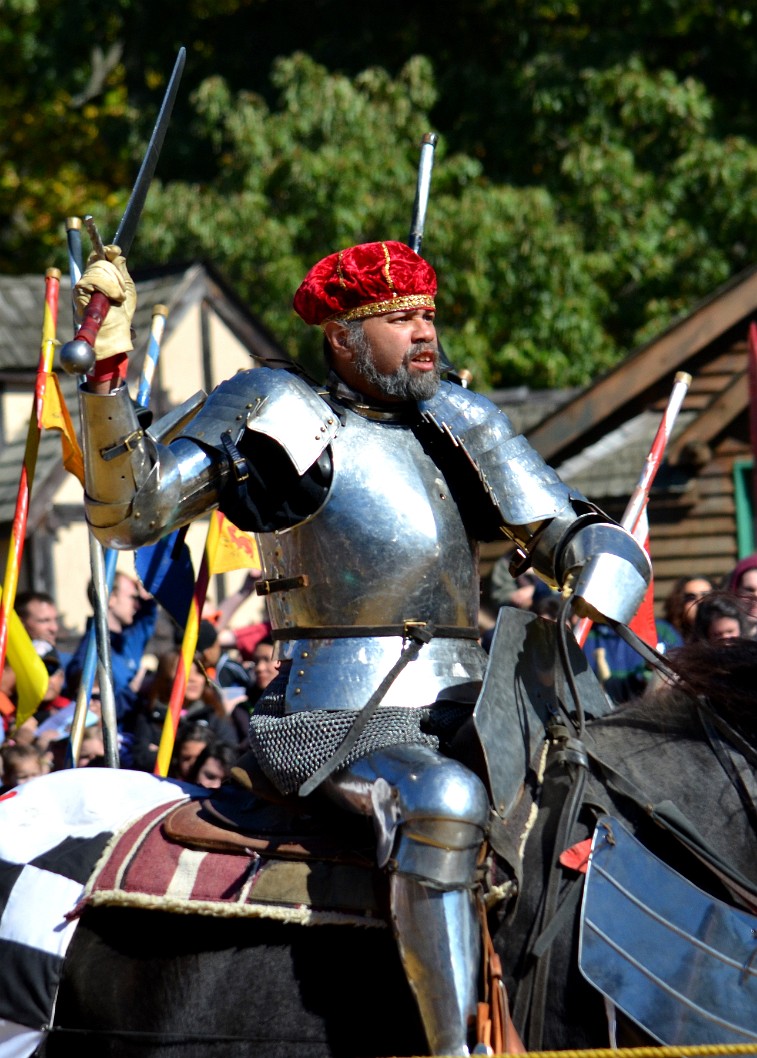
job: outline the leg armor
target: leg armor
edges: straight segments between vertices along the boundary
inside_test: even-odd
[[[489,813],[489,800],[482,782],[464,766],[430,749],[413,745],[381,750],[367,756],[328,780],[322,788],[329,797],[348,809],[372,816],[377,835],[379,864],[390,869],[390,897],[392,921],[401,959],[418,1004],[432,1054],[468,1055],[468,1032],[476,1013],[481,952],[481,938],[475,900],[476,868]]]

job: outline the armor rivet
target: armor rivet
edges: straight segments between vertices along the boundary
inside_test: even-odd
[[[135,519],[139,519],[141,516],[141,512],[137,511],[136,511],[134,515]]]
[[[301,688],[295,688],[295,689],[294,693],[297,695],[301,693]]]
[[[305,675],[305,671],[303,670],[299,670],[298,672],[298,676],[300,676],[300,677]]]
[[[241,421],[243,418],[244,417],[240,414],[241,415],[237,415],[236,418],[237,421]]]
[[[334,420],[332,419],[334,418],[331,418],[327,419],[327,424],[329,425],[333,425]]]
[[[253,408],[254,405],[252,403],[248,403],[247,405],[246,403],[246,408],[249,409]]]
[[[440,499],[444,500],[448,499],[447,498],[446,494],[442,492],[442,493],[438,494],[440,495]]]
[[[305,658],[309,657],[309,652],[305,651],[302,652],[302,657]]]
[[[325,433],[326,431],[326,426],[324,425],[323,424],[320,428],[321,433]]]

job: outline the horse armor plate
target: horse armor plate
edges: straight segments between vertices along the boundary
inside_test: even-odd
[[[654,856],[613,817],[601,817],[595,832],[582,907],[578,965],[583,975],[599,991],[660,1043],[670,1045],[757,1044],[757,918],[709,896]]]

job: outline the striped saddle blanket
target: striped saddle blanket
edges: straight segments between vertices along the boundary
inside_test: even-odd
[[[110,841],[86,887],[83,905],[135,907],[187,914],[214,914],[226,917],[260,917],[301,924],[336,924],[385,925],[382,876],[374,866],[371,833],[360,830],[364,845],[346,848],[335,838],[324,836],[309,817],[293,817],[286,811],[234,790],[209,799],[157,806]],[[228,823],[239,799],[247,797],[243,832]]]

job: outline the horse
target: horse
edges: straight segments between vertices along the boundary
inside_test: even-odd
[[[685,683],[670,684],[609,715],[552,731],[529,769],[517,807],[503,824],[511,847],[523,844],[517,863],[499,864],[507,898],[488,915],[494,949],[502,960],[514,1021],[527,1047],[567,1048],[607,1046],[611,1032],[619,1045],[653,1039],[684,1045],[692,1039],[666,1037],[668,1025],[636,1025],[578,972],[576,954],[582,927],[579,905],[587,840],[605,826],[619,846],[622,826],[659,861],[720,903],[737,906],[743,925],[757,909],[755,746],[757,742],[753,690],[757,665],[757,644],[745,641],[732,646],[683,648],[675,667]],[[37,1053],[52,1058],[75,1047],[79,1055],[150,1058],[168,1053],[185,1058],[205,1055],[325,1058],[426,1053],[422,1030],[389,930],[326,925],[307,927],[278,921],[172,914],[158,910],[87,906],[82,911],[62,968],[54,1016]],[[757,973],[750,955],[734,978],[754,1002]],[[754,1026],[743,1037],[757,1042]]]

